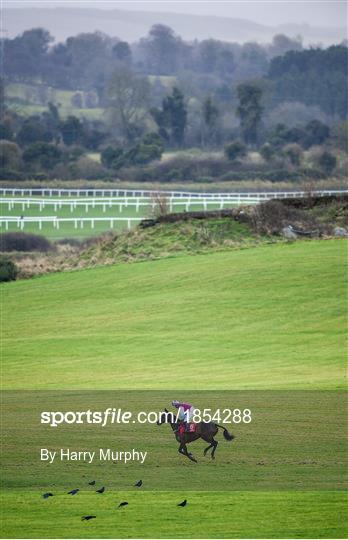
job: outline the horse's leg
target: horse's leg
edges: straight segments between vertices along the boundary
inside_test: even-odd
[[[191,460],[195,462],[197,462],[192,456],[192,454],[188,452],[186,444],[183,442],[181,442],[178,451],[179,453],[187,457]]]
[[[184,444],[182,441],[179,446],[178,452],[181,454],[185,455],[184,448],[183,449]]]
[[[213,449],[211,454],[211,458],[214,459],[215,459],[215,452],[218,445],[218,441],[217,441],[213,439],[212,443]]]
[[[204,455],[205,457],[206,455],[206,454],[211,447],[212,449],[213,444],[210,444],[209,446],[205,448],[203,453]]]
[[[192,453],[189,453],[187,449],[186,443],[182,443],[183,453],[185,455],[192,461],[197,463],[197,460],[193,457]]]
[[[204,449],[203,454],[205,457],[208,450],[213,447],[213,438],[210,436],[206,434],[204,435],[201,434],[201,438],[206,442],[210,443],[209,446]]]

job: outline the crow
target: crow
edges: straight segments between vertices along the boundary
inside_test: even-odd
[[[45,499],[46,499],[53,496],[53,493],[49,492],[45,493],[41,496]]]
[[[80,490],[77,488],[78,489],[74,489],[67,493],[73,495],[77,494]]]
[[[177,506],[184,507],[186,506],[187,502],[186,498],[185,500],[178,504]]]
[[[143,482],[141,481],[143,480],[141,480],[137,481],[134,485],[136,487],[141,487]]]
[[[84,516],[80,519],[83,520],[90,520],[96,518],[96,516],[94,515],[86,515],[88,516]]]
[[[103,487],[99,488],[101,489],[96,490],[96,492],[101,494],[104,493],[105,489],[104,485]]]
[[[124,501],[120,503],[118,507],[119,508],[125,506],[129,504],[127,501]]]
[[[92,481],[88,483],[88,484],[92,486],[93,485],[95,485],[95,480]]]

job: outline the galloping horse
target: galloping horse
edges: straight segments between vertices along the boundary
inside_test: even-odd
[[[208,450],[212,449],[211,458],[215,460],[215,452],[219,442],[215,440],[214,437],[218,432],[219,428],[224,429],[223,433],[225,440],[230,441],[234,440],[234,436],[228,432],[226,428],[212,422],[203,422],[197,423],[195,432],[185,432],[179,436],[178,429],[180,423],[176,422],[176,415],[165,409],[157,423],[157,425],[161,425],[164,423],[169,423],[175,435],[176,439],[180,444],[178,451],[179,453],[184,455],[194,462],[198,462],[187,449],[187,444],[199,439],[200,438],[209,443],[209,447],[205,448],[203,453],[205,457]]]

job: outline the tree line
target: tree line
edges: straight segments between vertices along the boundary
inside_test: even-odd
[[[293,168],[301,165],[303,151],[315,146],[327,145],[344,150],[347,137],[347,117],[346,82],[348,50],[345,44],[330,47],[305,49],[299,39],[294,40],[282,35],[275,36],[270,45],[224,43],[216,40],[186,43],[169,28],[162,25],[155,25],[146,37],[132,44],[98,33],[78,35],[67,39],[65,43],[53,44],[51,35],[44,29],[29,30],[13,39],[2,39],[3,75],[0,86],[0,129],[2,178],[17,177],[24,170],[33,175],[47,174],[53,177],[94,177],[144,165],[160,159],[165,149],[200,147],[204,149],[224,149],[226,161],[236,164],[247,155],[247,149],[257,149],[268,166]],[[25,117],[14,110],[6,97],[6,85],[18,81],[73,90],[72,105],[77,111],[86,99],[94,106],[94,94],[105,114],[98,120],[81,119],[75,113],[63,118],[57,104],[48,101],[46,111]],[[320,166],[328,175],[336,165],[336,157],[325,155]],[[101,163],[91,160],[87,155],[92,152],[100,153]]]
[[[106,106],[108,99],[108,83],[115,72],[126,68],[133,73],[154,78],[151,96],[154,105],[158,105],[168,91],[162,77],[176,77],[178,84],[189,96],[200,98],[210,92],[218,102],[230,102],[236,99],[235,87],[242,81],[258,78],[262,80],[268,103],[277,104],[281,101],[297,101],[310,105],[315,105],[331,116],[345,117],[347,113],[345,90],[345,79],[347,72],[347,48],[345,44],[330,47],[326,49],[318,48],[304,49],[300,38],[293,39],[281,34],[274,36],[271,44],[263,45],[253,42],[241,44],[210,39],[200,41],[186,42],[169,27],[159,24],[152,27],[147,36],[134,43],[129,43],[99,32],[80,34],[69,38],[63,43],[56,43],[48,31],[42,28],[31,29],[12,39],[1,39],[1,62],[4,77],[10,81],[40,81],[48,86],[73,90],[96,91],[100,106]]]

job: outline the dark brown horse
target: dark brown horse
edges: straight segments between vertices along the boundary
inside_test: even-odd
[[[209,443],[208,447],[204,449],[204,457],[209,450],[212,449],[211,458],[215,460],[215,453],[218,443],[214,438],[218,432],[219,428],[223,429],[223,433],[225,440],[230,441],[234,440],[234,436],[228,432],[226,428],[212,422],[207,423],[203,422],[197,423],[195,432],[185,432],[181,435],[179,434],[178,429],[181,422],[177,423],[175,414],[174,414],[165,409],[157,423],[157,425],[161,425],[164,423],[169,423],[175,435],[176,439],[179,443],[179,453],[184,455],[194,462],[198,462],[187,449],[187,444],[192,442],[201,438],[205,441]]]

